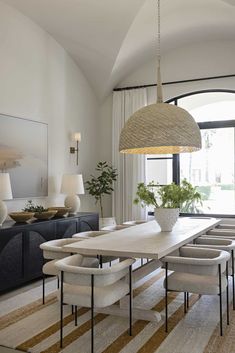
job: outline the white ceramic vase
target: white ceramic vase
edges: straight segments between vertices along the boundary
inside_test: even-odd
[[[171,232],[179,216],[179,208],[155,208],[154,214],[155,216],[155,218],[161,229],[161,231],[166,232]]]

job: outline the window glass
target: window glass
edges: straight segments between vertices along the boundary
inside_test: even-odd
[[[203,200],[202,213],[223,214],[235,214],[235,199],[234,176],[235,169],[234,140],[235,128],[219,128],[217,129],[205,129],[201,130],[202,140],[202,149],[197,152],[180,155],[180,175],[181,181],[184,177],[195,186],[198,186],[198,190],[203,194]]]
[[[178,99],[178,106],[179,106],[187,110],[194,117],[195,121],[200,122],[204,122],[224,120],[231,120],[235,119],[235,93],[217,92],[209,92],[207,93],[203,93],[197,94],[182,98],[183,99]]]
[[[157,158],[159,159],[147,159],[146,178],[146,182],[147,184],[151,182],[152,180],[156,184],[158,183],[162,185],[168,184],[172,182],[172,158],[168,159],[161,159]]]

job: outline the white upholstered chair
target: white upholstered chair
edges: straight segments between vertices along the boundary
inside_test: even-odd
[[[164,284],[165,288],[165,313],[166,317],[165,322],[165,330],[168,331],[168,320],[167,297],[168,291],[175,291],[184,292],[185,312],[187,307],[186,303],[187,299],[187,293],[192,293],[210,295],[219,295],[220,311],[220,334],[223,335],[222,316],[222,293],[226,290],[227,306],[227,324],[229,324],[229,302],[228,279],[228,262],[230,258],[229,252],[212,249],[208,249],[196,247],[185,246],[179,249],[179,256],[167,256],[160,260],[165,264],[166,275]],[[175,271],[168,276],[168,270]],[[223,274],[226,270],[226,275]]]
[[[235,229],[227,229],[219,228],[216,228],[212,229],[208,231],[207,230],[207,235],[213,236],[226,237],[228,238],[235,239]]]
[[[102,308],[113,304],[128,294],[130,299],[129,306],[130,322],[130,334],[131,336],[132,316],[132,280],[131,276],[132,272],[132,264],[136,261],[133,259],[127,259],[108,268],[102,269],[80,267],[83,261],[83,256],[78,254],[57,261],[56,266],[61,273],[61,287],[58,293],[60,300],[61,319],[60,328],[60,345],[62,348],[63,342],[63,304],[71,304],[71,305],[87,307],[91,308],[91,352],[94,353],[94,308]],[[129,274],[129,285],[125,277]]]
[[[122,223],[122,225],[131,225],[132,226],[142,224],[147,222],[147,220],[130,220],[132,221],[127,221]]]
[[[232,224],[226,223],[222,223],[218,225],[217,228],[220,229],[231,229],[235,230],[235,224],[230,223]]]
[[[108,234],[112,232],[111,230],[102,230],[98,231],[90,231],[78,233],[74,234],[72,237],[76,239],[82,240],[89,239],[106,234]],[[118,259],[117,257],[111,256],[105,256],[97,254],[99,261],[100,267],[102,268],[104,263],[108,263],[108,261],[111,267],[111,262]]]
[[[198,246],[202,248],[222,250],[229,252],[231,257],[228,263],[228,272],[229,274],[232,278],[232,282],[233,302],[233,310],[235,310],[235,292],[234,271],[235,266],[234,262],[235,242],[235,240],[219,237],[205,236],[203,236],[196,239],[195,240],[193,245],[190,244],[190,246]]]
[[[228,263],[228,272],[230,276],[231,274],[232,279],[232,283],[233,303],[233,310],[235,310],[235,292],[234,271],[235,266],[234,262],[235,242],[235,241],[231,239],[217,237],[207,236],[202,236],[194,240],[194,244],[189,244],[189,246],[194,247],[208,248],[226,251],[230,253],[230,259]]]
[[[40,243],[40,247],[43,251],[43,255],[44,259],[49,260],[51,261],[49,261],[44,264],[42,270],[43,276],[42,295],[43,305],[45,302],[45,276],[47,275],[54,276],[58,276],[59,272],[55,265],[57,260],[60,259],[70,256],[71,254],[63,250],[63,246],[73,243],[80,240],[80,239],[69,238],[65,238],[63,239],[58,239],[45,242],[41,244]],[[87,257],[83,259],[83,263],[82,266],[87,267],[98,267],[99,264],[98,259],[92,258],[87,258]],[[58,282],[58,287],[59,285],[59,280]]]
[[[120,224],[122,225],[107,226],[102,228],[101,231],[109,231],[111,232],[124,229],[133,226],[130,224]]]

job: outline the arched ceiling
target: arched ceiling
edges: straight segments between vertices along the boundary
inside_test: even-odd
[[[156,50],[156,0],[4,0],[4,2],[14,7],[37,23],[57,40],[73,58],[85,75],[97,94],[101,98],[105,97],[115,85],[134,69],[146,61],[154,57]],[[161,32],[162,52],[189,43],[210,40],[234,39],[235,29],[235,0],[161,0]]]

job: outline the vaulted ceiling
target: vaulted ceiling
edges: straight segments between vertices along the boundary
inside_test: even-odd
[[[132,70],[153,57],[156,52],[156,42],[157,0],[4,0],[4,2],[14,7],[37,23],[48,32],[68,51],[85,75],[99,97],[103,97],[121,80]],[[162,52],[189,43],[210,40],[234,39],[235,29],[235,0],[161,0],[161,24]]]

